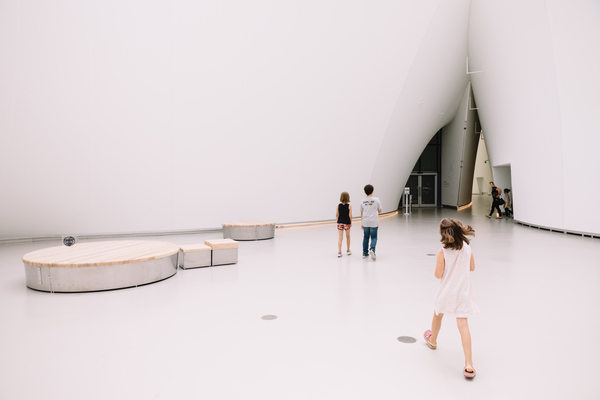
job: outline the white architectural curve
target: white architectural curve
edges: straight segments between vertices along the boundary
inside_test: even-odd
[[[515,218],[527,223],[547,227],[581,232],[600,233],[600,214],[593,212],[595,200],[600,197],[600,188],[597,184],[600,168],[596,154],[600,144],[600,77],[595,66],[600,60],[600,4],[594,1],[580,0],[567,2],[546,0],[492,2],[473,0],[469,36],[469,59],[473,69],[486,71],[471,77],[491,163],[497,184],[503,184],[498,167],[510,165],[512,173],[512,185],[515,202]]]
[[[386,212],[397,208],[400,191],[421,151],[434,133],[453,118],[470,77],[493,167],[511,165],[516,218],[529,223],[588,232],[600,232],[600,217],[586,214],[599,191],[593,183],[598,174],[593,152],[599,141],[597,134],[600,85],[594,66],[598,58],[598,5],[592,1],[509,1],[505,2],[420,0],[407,2],[341,3],[329,0],[302,3],[234,0],[208,3],[184,0],[148,2],[141,10],[137,1],[57,3],[6,1],[0,6],[0,148],[0,238],[96,233],[113,233],[213,228],[230,219],[272,219],[282,223],[332,219],[340,191],[348,191],[356,204],[366,183],[374,184]],[[484,69],[485,73],[466,75],[463,62],[468,54],[473,69]]]

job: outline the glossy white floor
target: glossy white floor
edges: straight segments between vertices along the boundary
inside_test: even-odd
[[[172,279],[142,287],[108,292],[77,294],[48,294],[25,288],[22,254],[59,243],[41,242],[0,245],[0,399],[365,399],[600,399],[599,367],[600,345],[596,339],[600,326],[600,240],[537,230],[515,224],[512,220],[489,220],[484,217],[489,198],[476,196],[474,208],[459,212],[447,209],[416,210],[411,217],[400,215],[381,220],[376,262],[362,259],[360,252],[362,235],[359,225],[352,230],[354,256],[336,258],[337,233],[334,225],[278,229],[274,240],[240,243],[238,265],[180,271]],[[446,317],[436,351],[429,350],[421,336],[429,326],[437,280],[433,277],[434,257],[428,256],[440,248],[437,226],[443,216],[457,217],[475,228],[477,235],[472,244],[476,262],[474,284],[482,314],[470,319],[477,378],[469,382],[462,377],[463,355],[455,320]],[[149,238],[181,244],[201,242],[215,234]],[[405,334],[419,339],[415,344],[401,344],[396,338]],[[280,318],[267,322],[260,317],[272,313]]]

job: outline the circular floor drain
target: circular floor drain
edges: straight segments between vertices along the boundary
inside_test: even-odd
[[[261,319],[266,320],[274,320],[278,318],[276,315],[265,315],[261,317]]]
[[[408,336],[401,336],[397,338],[397,340],[403,343],[415,343],[416,341],[416,339],[412,337]]]

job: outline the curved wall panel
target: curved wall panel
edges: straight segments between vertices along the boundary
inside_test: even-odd
[[[592,212],[595,201],[600,195],[600,187],[595,184],[600,174],[596,153],[600,145],[600,137],[597,133],[600,125],[600,76],[595,65],[600,57],[600,6],[598,2],[582,0],[569,2],[540,0],[492,2],[472,0],[469,36],[469,50],[471,69],[486,71],[471,76],[474,92],[492,167],[510,166],[515,203],[515,218],[528,223],[554,228],[593,233],[600,233],[600,215]]]
[[[456,208],[468,205],[472,202],[472,189],[475,170],[475,164],[480,135],[476,133],[477,117],[477,111],[470,109],[476,107],[472,100],[472,90],[470,82],[465,89],[458,111],[452,121],[442,129],[441,170],[440,178],[442,190],[441,205]]]
[[[438,130],[454,119],[465,88],[469,80],[465,70],[465,58],[467,54],[467,45],[466,41],[468,30],[470,1],[440,2],[426,33],[399,95],[384,136],[381,142],[378,156],[370,181],[374,184],[377,196],[381,197],[384,211],[392,211],[396,209],[408,178],[416,162],[427,144]]]
[[[463,70],[470,1],[344,2],[329,0],[295,2],[241,1],[197,2],[190,0],[144,2],[129,0],[73,3],[7,0],[1,3],[0,68],[0,137],[3,153],[0,162],[0,237],[40,236],[67,233],[96,233],[209,228],[231,219],[272,219],[281,223],[331,219],[341,191],[349,191],[355,204],[361,199],[364,183],[373,182],[387,212],[396,208],[401,188],[429,137],[452,118],[467,80]]]

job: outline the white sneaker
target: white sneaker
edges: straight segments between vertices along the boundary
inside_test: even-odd
[[[373,250],[372,248],[370,251],[369,249],[369,252],[371,259],[375,261],[376,259],[376,255],[374,251]]]
[[[337,257],[340,258],[342,257],[342,253],[340,252],[339,251]]]
[[[348,256],[352,255],[352,252],[349,250],[347,250],[347,254]]]

